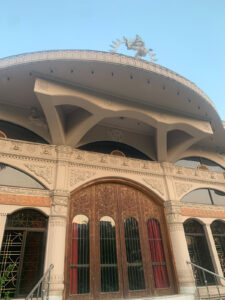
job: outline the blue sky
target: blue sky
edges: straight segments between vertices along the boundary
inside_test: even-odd
[[[134,0],[115,0],[111,1],[103,0],[18,0],[6,1],[0,0],[0,31],[1,37],[0,58],[28,52],[59,49],[85,49],[105,51],[109,51],[111,42],[117,38],[127,37],[134,38],[137,33],[142,37],[148,48],[152,48],[158,59],[157,63],[170,69],[189,79],[200,87],[211,99],[215,104],[223,121],[225,118],[225,0],[144,0],[140,1]],[[120,53],[134,55],[121,47]]]

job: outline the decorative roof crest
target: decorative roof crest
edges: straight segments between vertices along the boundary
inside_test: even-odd
[[[135,58],[140,59],[148,54],[149,54],[150,58],[150,61],[153,62],[157,61],[157,59],[153,57],[157,54],[152,53],[153,49],[147,49],[145,46],[145,44],[141,37],[138,35],[136,35],[136,39],[135,40],[133,39],[128,40],[126,37],[123,37],[123,40],[117,39],[117,41],[112,41],[113,45],[111,45],[112,50],[111,48],[110,52],[115,53],[116,53],[118,48],[121,44],[125,44],[128,50],[133,50],[137,51]]]

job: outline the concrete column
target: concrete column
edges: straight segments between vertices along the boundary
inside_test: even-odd
[[[62,300],[64,289],[64,272],[65,250],[66,233],[67,215],[67,209],[69,197],[70,195],[68,185],[69,168],[68,165],[69,164],[72,151],[72,148],[67,146],[62,145],[57,147],[57,171],[54,190],[51,193],[51,211],[49,219],[48,237],[45,270],[53,263],[54,267],[51,273],[50,292],[50,300]]]
[[[5,226],[7,217],[7,213],[0,213],[0,247],[1,247],[4,234]]]
[[[64,271],[65,249],[66,226],[67,210],[67,206],[69,194],[67,192],[59,191],[54,191],[51,196],[52,204],[51,209],[51,213],[49,218],[48,239],[47,245],[48,245],[47,251],[45,268],[46,270],[52,264],[55,266],[51,272],[50,289],[50,295],[51,299],[61,300],[63,295],[64,287]]]
[[[178,278],[180,290],[180,293],[185,294],[194,294],[196,289],[195,285],[195,281],[193,276],[192,267],[185,262],[190,261],[184,229],[180,214],[180,203],[176,201],[167,201],[165,204],[167,214],[167,218],[172,242],[173,250]]]

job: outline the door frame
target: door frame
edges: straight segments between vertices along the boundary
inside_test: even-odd
[[[93,295],[89,294],[81,295],[83,294],[73,295],[69,295],[69,289],[70,267],[70,256],[68,255],[70,246],[70,238],[71,232],[70,215],[72,200],[73,196],[78,193],[87,188],[98,184],[111,183],[115,183],[131,187],[139,191],[147,196],[150,200],[154,202],[161,207],[163,215],[164,220],[164,224],[160,224],[164,226],[164,231],[168,233],[164,238],[164,244],[168,245],[168,249],[164,247],[164,251],[167,250],[168,252],[167,257],[169,257],[170,267],[170,277],[173,277],[172,287],[175,294],[179,292],[178,278],[176,268],[175,261],[172,248],[172,243],[168,224],[166,215],[166,211],[164,205],[164,201],[160,197],[156,195],[150,190],[146,187],[140,184],[128,179],[111,177],[96,179],[82,185],[71,192],[70,195],[67,216],[66,242],[65,253],[66,253],[65,258],[64,279],[65,277],[64,299],[75,299],[76,297],[80,297],[80,299],[95,299],[100,298],[95,296],[95,292]],[[160,288],[160,293],[157,293],[157,289],[155,289],[155,296],[167,295],[166,290]],[[90,292],[91,294],[91,285],[95,282],[90,271]],[[115,297],[112,297],[112,293],[109,293],[109,298],[122,298],[120,294],[115,293]],[[105,299],[107,299],[107,292],[104,296]],[[146,297],[146,295],[141,296],[141,293],[139,297]],[[90,227],[90,235],[92,231]],[[132,295],[127,295],[130,296],[132,297]],[[91,262],[90,265],[91,268]]]

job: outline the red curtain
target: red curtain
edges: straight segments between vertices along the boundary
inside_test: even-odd
[[[155,219],[149,219],[148,222],[148,233],[149,243],[152,261],[153,266],[153,270],[156,288],[167,288],[169,287],[169,283],[166,265],[165,264],[165,259],[161,235],[160,226],[159,222]]]
[[[73,223],[72,225],[71,246],[71,253],[70,262],[72,266],[78,263],[78,225],[77,223]],[[70,294],[77,294],[78,290],[78,272],[77,267],[72,267],[71,265],[70,271]]]

